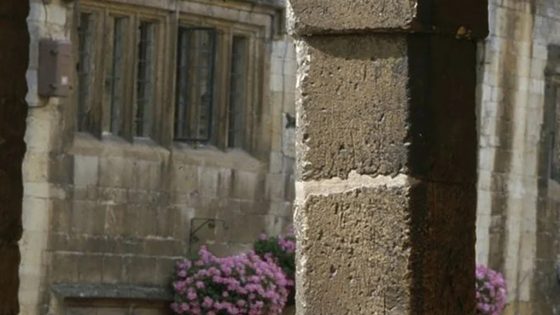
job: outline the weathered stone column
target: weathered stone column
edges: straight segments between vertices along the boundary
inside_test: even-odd
[[[487,1],[473,0],[430,1],[426,0],[290,0],[289,16],[291,32],[297,40],[298,60],[298,151],[296,229],[298,238],[297,311],[298,315],[389,314],[440,314],[453,315],[474,314],[474,271],[477,137],[475,120],[476,42],[487,34]]]
[[[0,153],[0,315],[15,315],[19,313],[19,308],[17,296],[19,283],[18,276],[18,271],[20,259],[18,244],[22,231],[22,221],[21,214],[23,193],[22,174],[22,162],[25,151],[24,137],[27,108],[25,97],[27,92],[26,75],[29,51],[29,39],[26,20],[29,8],[29,0],[0,0],[0,7]]]

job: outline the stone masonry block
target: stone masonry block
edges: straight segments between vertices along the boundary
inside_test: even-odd
[[[295,17],[293,29],[298,34],[311,34],[319,32],[328,32],[358,30],[364,31],[370,29],[383,28],[387,29],[394,28],[409,28],[417,13],[415,7],[418,1],[400,0],[387,0],[349,1],[327,0],[289,0]]]
[[[42,153],[32,153],[28,152],[25,157],[24,161],[24,165],[22,169],[23,177],[25,182],[43,182],[47,180],[49,175],[48,173],[49,157]]]
[[[98,183],[99,165],[99,158],[96,156],[85,156],[75,155],[74,158],[74,186],[81,188],[95,185]]]
[[[201,167],[197,170],[199,171],[198,176],[199,193],[203,196],[210,197],[215,197],[218,195],[219,177],[219,169],[215,168],[207,167]]]
[[[465,33],[477,37],[486,37],[488,28],[487,13],[488,1],[473,0],[459,1],[439,0],[435,1],[425,0],[350,0],[346,1],[332,0],[290,0],[288,6],[291,10],[290,31],[298,35],[308,35],[330,33],[349,33],[382,32],[393,30],[404,32],[420,31],[446,33],[455,35],[462,27]]]
[[[158,239],[145,239],[143,242],[143,248],[142,253],[146,255],[164,257],[179,255],[183,252],[184,248],[183,247],[184,243],[176,240]]]
[[[411,215],[411,248],[412,258],[410,267],[414,275],[413,298],[412,304],[418,314],[432,314],[436,315],[457,314],[474,314],[475,302],[474,290],[470,289],[474,286],[475,247],[476,195],[476,188],[474,184],[458,185],[450,185],[443,183],[422,182],[414,185],[411,190],[409,202],[409,211]],[[452,283],[453,291],[448,285]]]
[[[129,161],[123,158],[110,156],[108,157],[104,157],[99,159],[99,173],[100,175],[98,181],[100,186],[105,187],[123,187],[125,183],[132,183],[131,179],[125,175],[132,176],[131,172],[126,173]]]
[[[102,283],[118,283],[124,280],[123,269],[123,257],[118,255],[105,255],[102,259]]]
[[[296,219],[300,233],[298,254],[300,258],[298,293],[305,296],[306,304],[301,305],[304,314],[470,314],[474,309],[474,294],[470,288],[474,286],[474,277],[464,275],[474,275],[474,235],[476,191],[474,186],[452,186],[423,182],[388,188],[384,186],[357,189],[341,193],[310,195],[297,211]],[[448,290],[447,283],[453,283],[454,290]],[[463,300],[466,295],[473,298]]]
[[[406,132],[407,76],[406,37],[370,37],[348,36],[346,37],[312,38],[299,49],[303,62],[300,66],[300,114],[307,119],[300,119],[300,127],[297,131],[298,163],[301,167],[297,171],[302,180],[337,177],[345,178],[352,169],[362,173],[396,174],[406,163]],[[308,65],[308,60],[314,61]]]
[[[133,256],[129,257],[124,257],[126,278],[130,283],[146,285],[153,285],[155,281],[155,272],[145,272],[148,270],[155,270],[157,263],[157,259],[154,257],[150,257]]]
[[[178,163],[172,166],[173,184],[174,182],[173,188],[178,192],[188,193],[197,192],[199,188],[198,184],[199,180],[199,167],[190,165],[180,164]]]
[[[71,223],[71,232],[74,233],[92,235],[100,235],[104,234],[105,228],[105,209],[101,207],[97,207],[95,202],[85,201],[74,201],[72,206]]]
[[[409,79],[410,107],[409,118],[410,128],[408,138],[410,142],[410,148],[406,172],[414,177],[440,182],[472,184],[476,182],[477,151],[477,137],[475,107],[476,99],[475,89],[476,85],[476,69],[473,65],[476,61],[476,42],[439,36],[416,36],[410,35],[408,39]]]
[[[408,189],[362,189],[350,192],[325,196],[309,196],[297,212],[296,222],[304,225],[301,229],[305,235],[298,235],[299,242],[297,263],[301,264],[298,268],[297,294],[305,297],[306,304],[298,305],[298,314],[408,314],[411,309],[409,304],[412,279],[409,267],[411,257],[410,244],[410,214],[407,209],[407,199]]]
[[[265,185],[265,179],[263,175],[255,172],[251,172],[234,170],[232,174],[232,181],[231,196],[232,198],[250,200],[255,200],[264,199]]]
[[[54,283],[59,282],[72,282],[78,280],[78,265],[82,254],[77,254],[71,253],[67,254],[63,253],[53,253],[48,264],[49,270],[49,277]]]
[[[227,223],[228,229],[219,231],[218,237],[219,237],[218,241],[241,243],[252,243],[262,233],[267,231],[267,227],[271,225],[272,216],[270,216],[253,214],[249,215],[232,214],[224,214],[223,218]]]
[[[49,220],[50,205],[50,201],[42,198],[25,197],[23,201],[23,207],[28,210],[22,214],[22,222],[24,227],[26,231],[43,232],[47,232],[46,229],[48,228]]]
[[[179,259],[175,258],[162,258],[157,258],[157,264],[155,273],[156,281],[160,282],[155,284],[167,287],[171,281],[175,268],[176,261]],[[183,252],[176,252],[177,255],[183,254]]]
[[[406,173],[416,177],[437,181],[476,182],[476,135],[474,106],[476,75],[475,68],[463,66],[475,61],[476,45],[471,41],[462,41],[436,36],[380,36],[354,36],[312,37],[300,44],[299,102],[300,118],[297,140],[299,166],[297,173],[299,179],[314,180],[337,177],[346,178],[352,169],[361,174],[378,175],[391,175]],[[451,62],[456,66],[448,67]]]
[[[103,272],[103,255],[93,255],[85,254],[79,257],[77,265],[78,269],[78,276],[77,280],[82,283],[98,283],[101,281]],[[73,279],[74,281],[77,279]]]

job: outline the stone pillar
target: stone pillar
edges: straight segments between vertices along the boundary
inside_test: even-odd
[[[29,49],[29,44],[26,20],[29,5],[28,1],[16,0],[1,0],[0,5],[0,315],[14,315],[19,313],[19,309],[17,297],[18,291],[18,272],[20,257],[18,244],[22,231],[21,214],[23,190],[21,167],[25,150],[24,137],[27,108],[25,100],[27,89],[25,76],[27,68]]]
[[[297,138],[296,229],[298,240],[297,315],[330,314],[474,314],[474,290],[477,141],[475,109],[476,64],[476,41],[487,35],[487,2],[478,0],[431,1],[425,0],[290,0],[289,13],[290,31],[297,41],[298,64],[297,101],[298,127]]]

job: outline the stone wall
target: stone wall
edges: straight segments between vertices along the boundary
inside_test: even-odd
[[[479,129],[480,135],[479,164],[477,241],[477,259],[479,263],[487,264],[504,272],[508,284],[510,304],[506,314],[558,314],[560,310],[557,297],[560,291],[557,284],[555,266],[558,258],[559,222],[558,183],[550,177],[550,159],[551,147],[548,139],[546,121],[556,114],[548,109],[546,76],[550,46],[560,44],[560,4],[556,1],[508,0],[503,1],[490,1],[490,36],[484,44],[479,60]]]
[[[20,254],[17,242],[21,238],[22,226],[21,217],[23,189],[21,169],[25,148],[23,140],[25,129],[25,120],[27,109],[25,98],[27,87],[25,80],[25,73],[28,61],[26,55],[29,48],[29,37],[25,20],[28,14],[29,7],[26,1],[9,0],[0,2],[0,39],[2,43],[0,51],[0,216],[0,315],[17,315],[19,310],[17,295],[19,283],[18,270],[20,259]]]
[[[29,22],[32,40],[28,78],[30,91],[27,97],[31,105],[26,136],[29,146],[24,169],[25,193],[23,212],[22,264],[20,270],[22,285],[20,292],[23,315],[58,314],[66,307],[96,311],[99,306],[118,313],[128,311],[130,301],[125,297],[112,297],[109,292],[96,299],[67,301],[96,284],[104,288],[126,285],[141,288],[147,286],[167,287],[176,259],[187,254],[191,243],[194,253],[201,244],[208,244],[211,250],[223,255],[248,249],[261,232],[277,235],[291,223],[294,190],[292,170],[294,158],[293,138],[295,55],[293,46],[283,34],[272,35],[272,13],[279,9],[257,8],[243,2],[206,7],[192,1],[192,6],[203,16],[224,18],[246,14],[245,18],[266,22],[267,36],[264,40],[266,55],[263,113],[261,117],[264,131],[260,137],[269,149],[265,157],[257,157],[240,150],[223,151],[212,148],[195,149],[176,144],[161,146],[149,141],[130,143],[111,136],[99,140],[90,135],[73,131],[72,98],[40,98],[37,94],[37,43],[40,38],[71,39],[74,4],[58,0],[45,4],[39,0],[32,0]],[[190,238],[190,231],[202,224],[208,218],[220,220],[213,229],[204,226],[197,234],[198,241]],[[169,1],[165,6],[173,17],[178,6],[190,7],[190,2]],[[52,285],[73,284],[65,293],[53,293]],[[132,1],[128,4],[159,7],[160,1]],[[104,304],[104,297],[114,302]],[[156,310],[163,306],[156,303]]]

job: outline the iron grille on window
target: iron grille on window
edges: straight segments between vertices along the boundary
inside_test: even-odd
[[[77,123],[78,130],[82,131],[86,130],[87,113],[89,112],[91,104],[90,95],[90,90],[92,83],[92,76],[93,46],[95,23],[92,13],[81,13],[80,16],[78,31],[79,50],[77,71],[78,75],[78,100]]]
[[[177,92],[175,124],[175,136],[176,140],[200,142],[209,142],[211,137],[213,105],[214,97],[213,92],[214,66],[216,50],[216,33],[215,29],[179,27],[177,72]]]
[[[232,44],[230,82],[228,120],[228,147],[235,148],[242,148],[245,146],[246,120],[245,104],[246,100],[247,61],[247,38],[240,36],[234,36]]]
[[[151,126],[152,109],[154,104],[154,82],[154,61],[155,43],[154,38],[155,24],[147,22],[141,22],[138,31],[138,46],[137,69],[136,89],[137,93],[136,99],[135,128],[135,136],[148,138]]]

